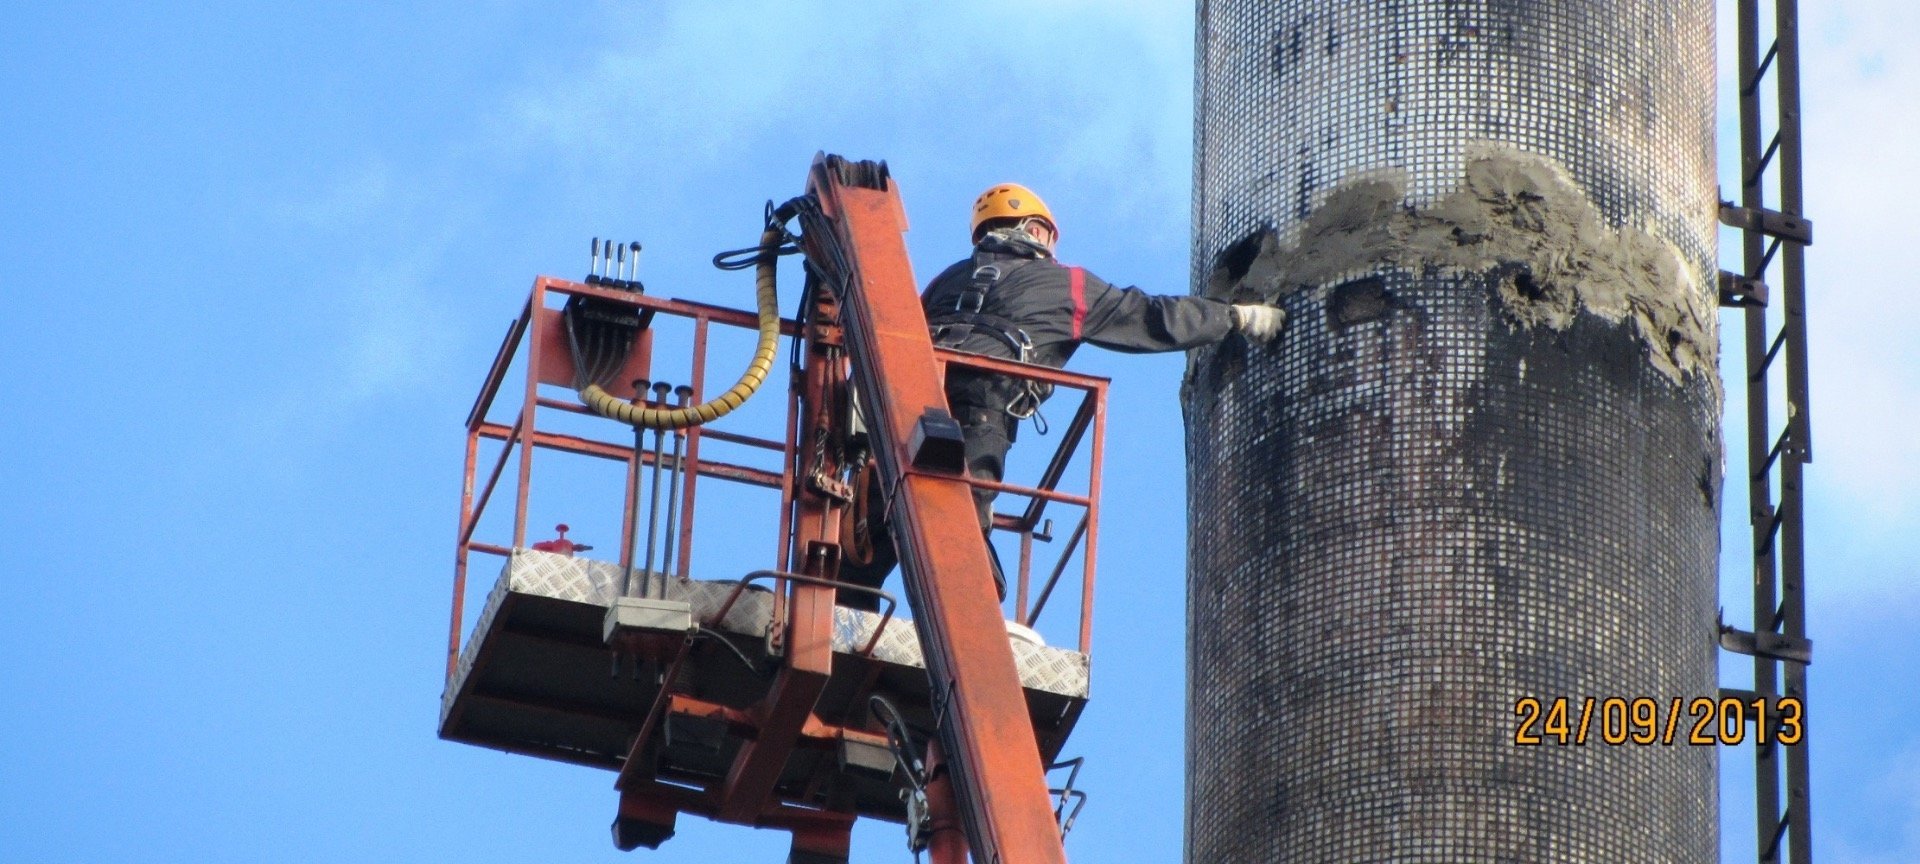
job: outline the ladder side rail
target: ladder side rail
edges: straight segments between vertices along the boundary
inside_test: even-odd
[[[1783,455],[1779,469],[1781,508],[1779,630],[1789,637],[1805,639],[1805,626],[1803,466],[1812,459],[1804,279],[1804,243],[1785,242],[1781,260],[1784,305],[1782,326],[1786,335],[1787,426],[1792,438],[1792,451]],[[1774,0],[1776,63],[1780,211],[1797,217],[1804,215],[1797,0]],[[1786,778],[1789,855],[1790,864],[1811,864],[1811,839],[1809,753],[1805,739],[1786,749]],[[1806,663],[1783,661],[1786,696],[1800,700],[1805,724]]]
[[[1757,633],[1771,617],[1775,603],[1776,565],[1770,527],[1774,510],[1770,472],[1753,469],[1763,464],[1769,446],[1768,335],[1766,306],[1745,310],[1747,449],[1749,518],[1752,534],[1750,545],[1752,627]],[[1741,149],[1741,207],[1764,208],[1760,103],[1761,54],[1759,29],[1759,0],[1739,0],[1738,25]],[[1780,775],[1778,746],[1756,745],[1754,752],[1754,820],[1757,864],[1779,864],[1777,828],[1780,822]],[[1741,230],[1743,274],[1751,278],[1763,276],[1766,236],[1749,226]],[[1778,693],[1777,662],[1757,653],[1753,656],[1752,690],[1771,699]]]

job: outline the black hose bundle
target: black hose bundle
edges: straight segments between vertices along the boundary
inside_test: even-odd
[[[571,295],[561,311],[575,374],[575,390],[606,387],[626,364],[636,336],[651,323],[653,312],[587,295]]]

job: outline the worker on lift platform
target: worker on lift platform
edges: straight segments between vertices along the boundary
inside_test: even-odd
[[[1063,367],[1082,342],[1129,353],[1180,351],[1220,342],[1236,331],[1260,343],[1274,339],[1285,321],[1284,311],[1272,306],[1230,303],[1206,297],[1149,294],[1135,287],[1118,288],[1079,267],[1061,264],[1053,254],[1060,234],[1051,212],[1037,195],[1019,184],[998,184],[983,192],[974,204],[971,225],[974,253],[949,267],[931,281],[922,298],[934,343],[941,347],[1057,368]],[[952,366],[944,383],[949,407],[964,432],[966,465],[972,476],[999,482],[1020,421],[1033,416],[1052,389],[1041,383]],[[870,560],[860,562],[855,555],[843,561],[840,577],[845,581],[877,588],[898,561],[877,507],[864,534],[872,539]],[[982,532],[990,532],[994,490],[976,487],[972,490]],[[840,602],[861,605],[876,603],[870,596],[843,591]],[[1005,582],[995,558],[995,577],[1004,598]]]

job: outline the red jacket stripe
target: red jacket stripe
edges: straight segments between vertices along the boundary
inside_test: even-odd
[[[1073,306],[1071,333],[1073,339],[1077,340],[1082,337],[1083,325],[1087,309],[1084,292],[1084,269],[1076,266],[1068,268],[1070,275],[1070,289]]]

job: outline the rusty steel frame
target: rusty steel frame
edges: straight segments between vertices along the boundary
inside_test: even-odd
[[[583,403],[538,395],[538,381],[530,376],[526,391],[534,394],[530,406],[515,412],[512,425],[486,420],[521,343],[538,330],[531,325],[535,303],[545,303],[544,294],[596,296],[695,321],[691,380],[698,400],[704,392],[706,333],[712,323],[744,328],[754,324],[748,313],[706,304],[631,294],[540,276],[530,299],[508,330],[469,414],[448,648],[448,677],[457,665],[469,552],[477,551],[500,555],[525,543],[527,488],[531,484],[530,450],[539,448],[629,463],[629,483],[637,482],[637,468],[654,464],[652,453],[623,444],[537,430],[529,437],[520,433],[539,408],[592,416]],[[1077,651],[1089,654],[1098,522],[1108,379],[1052,368],[935,348],[940,368],[957,365],[1031,379],[1084,394],[1036,486],[968,478],[969,483],[1030,500],[1021,515],[996,514],[995,527],[1021,537],[1020,574],[1030,573],[1032,541],[1041,526],[1048,502],[1083,507],[1090,513],[1088,555],[1083,557]],[[694,529],[693,514],[699,475],[782,491],[781,512],[788,512],[792,504],[789,479],[781,473],[701,457],[699,443],[706,438],[769,451],[797,453],[799,393],[791,392],[785,442],[720,430],[690,429],[682,467],[689,480],[683,484],[678,530],[675,575],[687,577]],[[472,538],[510,459],[519,452],[527,480],[516,483],[514,544],[507,546],[475,542]],[[1088,495],[1062,493],[1057,486],[1090,427],[1094,433],[1089,446]],[[481,440],[504,442],[485,481],[475,489]],[[1015,619],[1029,625],[1030,586],[1023,580],[1017,589]],[[777,541],[779,569],[791,569],[789,526],[784,520]],[[1056,573],[1076,550],[1069,545],[1055,564]],[[635,501],[624,507],[623,524],[631,525]],[[783,334],[798,335],[798,324],[785,320]],[[623,538],[622,565],[630,566],[625,548],[630,538]]]
[[[798,807],[775,802],[767,804],[751,816],[751,825],[788,831],[795,835],[795,848],[810,852],[846,855],[846,842],[854,818],[852,814]],[[622,816],[635,815],[672,824],[674,814],[686,812],[712,819],[723,819],[711,798],[700,790],[681,785],[653,780],[633,782],[619,792],[619,811]]]
[[[1106,378],[935,347],[935,356],[944,378],[946,368],[954,365],[1049,383],[1056,388],[1078,391],[1083,395],[1035,487],[967,477],[969,485],[1028,498],[1028,505],[1018,517],[995,513],[994,528],[1016,533],[1020,544],[1014,599],[1016,621],[1031,627],[1038,622],[1038,610],[1029,613],[1033,543],[1050,502],[1083,508],[1086,542],[1081,571],[1081,602],[1076,650],[1084,654],[1091,653],[1092,604],[1095,581],[1101,484],[1104,465],[1106,402],[1111,381]],[[1086,495],[1058,492],[1057,487],[1090,429],[1093,433],[1090,445]],[[1053,567],[1053,581],[1059,578],[1077,547],[1071,541],[1061,551]]]
[[[1806,325],[1804,248],[1811,243],[1811,225],[1803,215],[1797,0],[1770,0],[1774,31],[1771,46],[1762,46],[1762,0],[1738,0],[1738,86],[1741,154],[1741,196],[1738,208],[1722,204],[1722,222],[1741,231],[1743,272],[1732,276],[1737,284],[1759,287],[1758,295],[1732,304],[1744,308],[1746,373],[1748,487],[1752,572],[1752,632],[1722,626],[1721,642],[1724,648],[1753,655],[1753,689],[1722,691],[1744,700],[1765,699],[1770,706],[1785,698],[1800,700],[1803,737],[1794,745],[1779,745],[1770,734],[1755,746],[1755,839],[1758,864],[1810,864],[1811,854],[1809,739],[1812,716],[1806,702],[1811,645],[1806,636],[1803,469],[1812,460]],[[1777,128],[1770,142],[1763,143],[1763,83],[1772,71]],[[1781,382],[1787,402],[1782,432],[1774,437],[1769,388]],[[1768,294],[1781,303],[1780,326],[1775,332],[1768,321]],[[1775,180],[1780,198],[1776,211],[1767,210],[1766,182]],[[1766,278],[1778,252],[1779,292],[1768,292]],[[1775,472],[1780,477],[1777,501],[1772,484]]]
[[[539,387],[565,378],[551,367],[567,360],[549,334],[559,317],[550,298],[586,295],[693,322],[691,379],[695,401],[703,398],[710,326],[755,327],[753,314],[699,303],[658,298],[541,276],[501,344],[468,417],[447,661],[449,681],[457,670],[469,558],[473,552],[504,556],[525,545],[535,449],[621,462],[627,471],[622,533],[633,530],[640,469],[678,466],[687,479],[681,488],[675,574],[685,579],[691,558],[697,483],[703,477],[780,490],[776,566],[741,581],[734,596],[753,579],[773,579],[777,626],[771,640],[782,661],[767,696],[750,710],[712,704],[663,687],[646,713],[616,781],[621,816],[671,827],[677,812],[794,832],[794,850],[844,856],[852,815],[783,804],[774,788],[794,748],[830,746],[837,741],[885,742],[873,733],[824,722],[814,712],[832,666],[832,610],[837,582],[839,503],[809,488],[806,461],[824,436],[842,435],[838,413],[853,386],[862,386],[888,452],[878,458],[895,473],[888,485],[905,574],[968,573],[984,579],[987,559],[973,524],[970,484],[1027,499],[1018,514],[994,513],[994,526],[1018,535],[1021,549],[1015,619],[1031,625],[1083,539],[1079,652],[1089,654],[1107,379],[931,347],[901,239],[905,218],[896,192],[839,185],[817,160],[808,186],[835,220],[855,271],[845,275],[859,301],[846,308],[829,292],[820,292],[807,325],[783,321],[783,335],[801,338],[806,360],[793,379],[782,440],[692,426],[679,465],[640,446],[539,429],[539,411],[591,414],[579,401],[542,396]],[[963,864],[970,848],[988,850],[982,861],[1064,861],[1057,826],[997,604],[968,579],[906,576],[929,661],[944,740],[933,745],[949,768],[933,792],[942,839],[935,844],[935,864]],[[1035,487],[904,467],[904,432],[919,417],[911,405],[945,408],[942,382],[947,368],[955,365],[1046,382],[1082,396]],[[655,731],[673,714],[720,719],[746,739],[724,780],[704,791],[655,779],[647,756]],[[1028,610],[1034,539],[1052,541],[1045,512],[1052,503],[1082,509],[1082,517],[1032,612]],[[505,546],[473,537],[510,461],[517,457],[512,538]],[[782,454],[779,471],[702,458],[699,444],[706,438]],[[487,419],[517,357],[526,362],[523,397],[509,424]],[[1059,491],[1057,487],[1091,431],[1086,494]],[[629,370],[652,367],[652,329],[639,334]],[[690,638],[662,656],[669,682],[693,649]],[[891,596],[883,596],[890,608],[859,655],[870,654],[893,617]],[[480,484],[482,439],[502,444]],[[623,536],[621,564],[631,567],[631,536]]]
[[[542,367],[558,347],[547,344],[545,331],[536,323],[559,312],[547,306],[549,297],[589,296],[694,322],[691,379],[695,399],[703,398],[708,328],[715,323],[743,329],[755,329],[758,321],[751,313],[684,300],[660,298],[544,276],[535,279],[530,295],[502,341],[467,418],[464,467],[456,547],[446,671],[449,681],[457,671],[470,553],[503,554],[525,546],[534,449],[545,449],[626,463],[632,484],[641,466],[655,465],[653,454],[630,445],[540,430],[536,425],[538,408],[581,414],[590,413],[581,403],[540,396],[539,385],[557,378],[557,372]],[[680,466],[684,477],[680,520],[675,572],[684,577],[690,568],[695,491],[701,476],[762,487],[784,488],[790,481],[780,473],[701,458],[698,443],[707,432],[698,427],[690,428]],[[512,541],[505,546],[476,542],[473,537],[509,462],[517,453],[519,460],[515,483]],[[525,359],[523,398],[510,425],[487,420],[517,356]],[[482,439],[504,443],[485,482],[475,489]],[[750,437],[729,435],[729,442],[783,453],[782,466],[790,464],[791,445]],[[645,369],[651,362],[651,327],[638,337],[635,363]],[[623,503],[623,535],[632,523],[637,502],[630,497]],[[799,332],[797,323],[783,320],[782,333],[791,337]],[[623,547],[622,562],[631,564]]]

